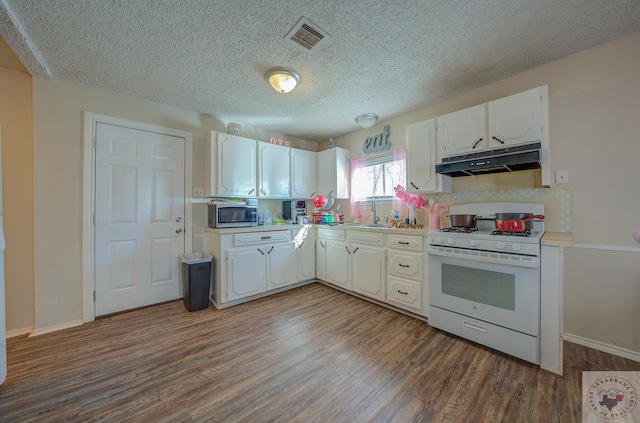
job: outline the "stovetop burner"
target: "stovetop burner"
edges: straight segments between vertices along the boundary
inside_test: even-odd
[[[527,237],[531,236],[531,230],[527,229],[523,230],[525,231],[519,232],[512,232],[498,231],[494,231],[490,234],[494,235],[509,236]]]
[[[478,231],[478,227],[474,226],[475,227],[457,226],[453,226],[449,227],[440,229],[441,232],[449,232],[468,233]]]

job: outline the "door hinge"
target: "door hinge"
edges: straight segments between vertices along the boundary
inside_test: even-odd
[[[97,224],[96,223],[96,221],[95,212],[92,216],[93,225]]]
[[[96,292],[94,289],[93,294],[93,302],[97,301],[96,300]]]
[[[97,147],[97,138],[95,135],[93,138],[93,148],[96,149]]]

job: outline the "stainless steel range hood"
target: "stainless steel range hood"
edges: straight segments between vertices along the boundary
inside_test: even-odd
[[[506,172],[535,169],[541,168],[541,142],[530,144],[498,149],[477,153],[472,153],[464,155],[444,158],[441,164],[436,165],[436,172],[440,174],[456,177],[477,175]]]

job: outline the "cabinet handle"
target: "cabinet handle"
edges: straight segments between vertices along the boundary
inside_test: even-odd
[[[463,325],[469,328],[480,332],[487,333],[487,328],[470,322],[465,320],[463,320]]]
[[[492,136],[492,140],[493,139],[504,145],[505,143],[506,142],[502,140],[495,136]]]
[[[261,188],[260,191],[263,195],[266,195],[266,191],[265,190]]]
[[[325,248],[325,243],[324,245],[323,241],[320,241],[320,246],[323,248]]]
[[[257,251],[259,251],[261,255],[264,255],[264,252],[258,248]]]
[[[411,265],[406,265],[401,263],[397,265],[400,267],[407,268],[411,267],[409,266]]]
[[[359,249],[359,246],[358,248],[357,246],[353,252],[354,255]]]
[[[480,138],[474,142],[473,147],[472,145],[472,149],[475,149],[479,143],[484,139],[482,137]]]
[[[399,290],[397,290],[398,293],[404,295],[408,295],[408,292],[404,292]]]
[[[412,182],[410,182],[410,184],[413,188],[417,190],[419,188]]]
[[[301,242],[300,243],[298,248],[300,248],[298,249],[303,248],[304,244],[304,241],[303,241]]]
[[[349,247],[345,246],[345,250],[350,254],[351,254],[351,251],[347,248]]]
[[[269,236],[262,236],[261,239],[270,239],[273,237]]]
[[[269,254],[273,251],[274,247],[275,246],[271,246],[270,250],[266,253]]]
[[[398,244],[403,245],[410,245],[410,243],[408,242],[402,241],[398,241]]]
[[[310,198],[313,198],[315,196],[315,192],[312,192],[311,196],[310,194]]]
[[[255,188],[252,188],[248,193],[249,195],[253,193],[255,190]]]

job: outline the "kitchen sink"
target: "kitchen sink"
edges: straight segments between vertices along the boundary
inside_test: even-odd
[[[378,228],[388,228],[388,225],[384,224],[367,224],[349,223],[345,223],[347,224],[343,224],[343,226],[358,227]]]

